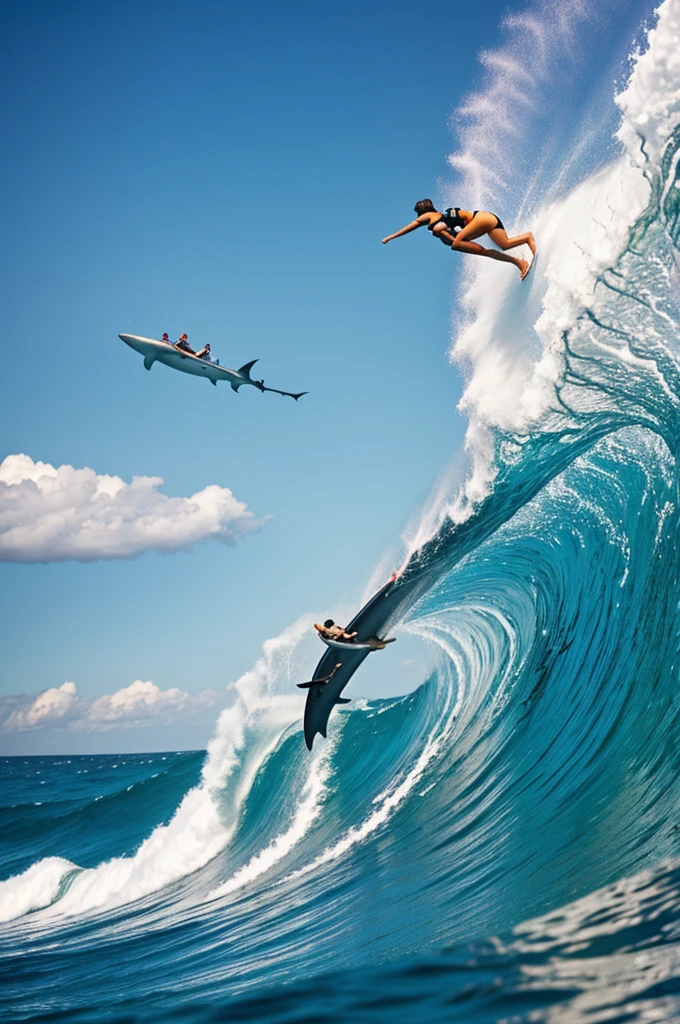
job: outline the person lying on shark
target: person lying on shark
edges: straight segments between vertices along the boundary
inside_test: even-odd
[[[529,232],[509,238],[502,222],[498,216],[488,211],[470,211],[459,208],[449,208],[443,212],[436,210],[431,199],[423,199],[416,203],[414,209],[418,217],[398,231],[382,240],[383,244],[424,226],[436,237],[451,249],[514,264],[520,272],[520,279],[524,280],[533,264],[524,259],[508,255],[505,251],[526,243],[535,258],[536,246],[533,234]],[[486,235],[503,251],[485,248],[474,240]]]
[[[189,345],[187,333],[183,333],[174,345],[174,347],[189,354],[194,355],[198,358],[211,360],[210,356],[211,348],[210,344],[206,344],[202,349],[196,352]],[[164,333],[161,340],[170,343],[168,334]]]
[[[328,619],[322,624],[314,623],[314,627],[322,637],[339,641],[352,642],[357,637],[357,632],[348,633],[341,627],[334,623],[333,619]]]
[[[369,638],[357,645],[357,632],[348,633],[345,629],[335,624],[332,619],[327,619],[323,625],[315,623],[314,627],[323,641],[337,646],[344,645],[348,647],[368,647],[374,650],[383,650],[390,643],[395,642],[394,638],[390,639],[383,639],[377,636]]]

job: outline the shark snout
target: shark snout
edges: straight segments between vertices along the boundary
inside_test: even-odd
[[[123,342],[137,352],[145,352],[145,343],[149,344],[149,339],[145,339],[134,335],[122,333],[118,335]]]

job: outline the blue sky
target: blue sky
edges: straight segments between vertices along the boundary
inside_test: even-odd
[[[272,518],[231,547],[212,542],[175,554],[143,553],[136,559],[2,564],[2,694],[30,694],[74,680],[81,697],[94,699],[140,680],[192,693],[222,689],[256,661],[263,639],[276,635],[303,612],[327,610],[349,594],[359,596],[378,559],[391,546],[462,440],[464,424],[455,410],[462,383],[447,360],[452,300],[461,260],[420,234],[384,248],[379,240],[408,221],[416,198],[439,195],[455,179],[444,158],[456,147],[449,121],[458,102],[480,82],[479,49],[497,46],[506,3],[465,4],[397,2],[324,4],[120,3],[4,3],[6,100],[2,110],[5,358],[0,407],[0,459],[19,452],[55,466],[90,467],[96,474],[163,477],[162,494],[185,498],[211,485],[229,489],[258,517]],[[140,358],[117,339],[118,331],[155,336],[167,330],[173,338],[185,331],[197,346],[208,341],[222,364],[237,367],[254,357],[268,385],[311,392],[299,403],[247,389],[238,395],[158,366],[146,374]],[[422,678],[398,677],[398,657],[368,692],[389,693],[416,685]],[[195,745],[209,735],[210,713],[184,744],[177,728],[167,745]],[[145,730],[131,745],[156,746],[153,730]],[[55,741],[62,751],[77,741],[64,734]]]

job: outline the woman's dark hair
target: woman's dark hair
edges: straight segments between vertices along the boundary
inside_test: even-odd
[[[419,215],[423,214],[427,212],[436,212],[434,205],[431,199],[427,198],[421,200],[416,203],[414,207],[414,211]]]
[[[331,628],[334,624],[334,620],[330,619],[329,619],[324,622],[324,627],[328,629],[329,628]]]

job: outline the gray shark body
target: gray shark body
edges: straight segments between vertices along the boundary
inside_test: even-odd
[[[296,401],[307,392],[293,393],[265,387],[264,382],[252,379],[250,372],[257,360],[253,360],[245,364],[238,370],[229,369],[209,360],[181,350],[172,343],[128,334],[119,334],[119,338],[128,346],[143,356],[145,369],[150,370],[155,362],[162,363],[178,371],[207,379],[214,385],[221,381],[227,382],[236,393],[243,385],[250,385],[261,391],[268,391],[293,397]]]

